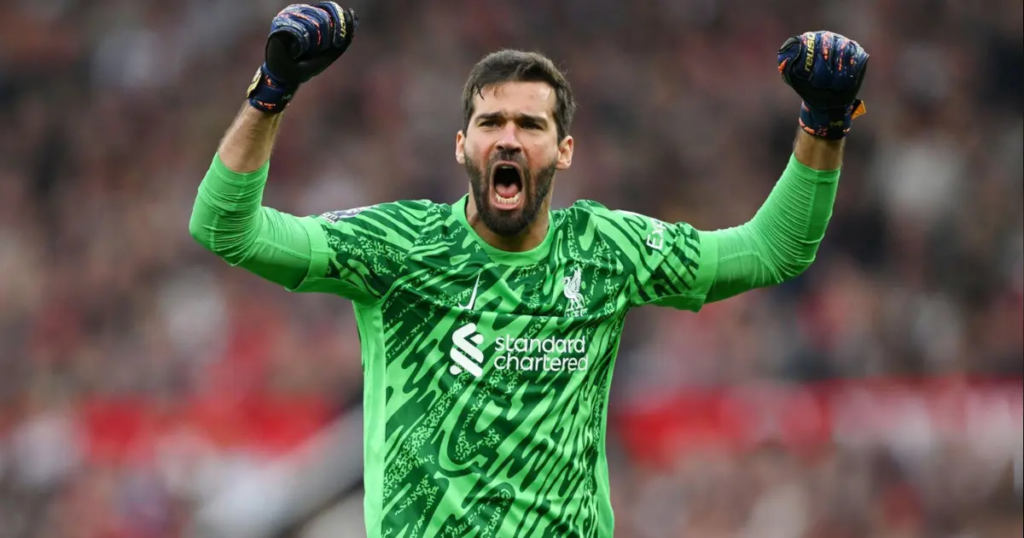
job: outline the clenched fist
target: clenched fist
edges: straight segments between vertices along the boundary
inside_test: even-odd
[[[280,11],[273,19],[265,50],[265,60],[257,72],[247,92],[247,96],[251,105],[266,112],[276,113],[282,111],[292,99],[299,86],[323,72],[348,49],[353,39],[358,22],[358,18],[353,10],[341,7],[334,2],[322,2],[315,5],[293,4]]]
[[[817,31],[791,37],[784,42],[778,53],[778,69],[783,79],[803,100],[800,117],[801,127],[812,135],[828,139],[841,139],[849,132],[853,118],[865,112],[864,103],[857,98],[866,73],[869,55],[857,42],[835,33],[826,31]]]

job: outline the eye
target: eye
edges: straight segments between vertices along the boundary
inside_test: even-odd
[[[492,127],[497,125],[497,121],[492,119],[488,119],[486,120],[482,120],[477,124],[481,127]]]

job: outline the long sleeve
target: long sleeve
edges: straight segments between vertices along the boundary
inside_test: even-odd
[[[216,155],[199,188],[189,225],[191,235],[199,243],[232,265],[242,267],[261,277],[290,289],[296,288],[309,273],[312,258],[309,231],[302,219],[261,205],[269,168],[269,162],[260,169],[250,173],[238,173],[228,170]]]
[[[706,302],[719,301],[752,289],[779,284],[800,274],[812,264],[831,217],[841,171],[817,171],[803,165],[791,156],[788,166],[767,199],[751,221],[737,227],[709,232],[700,232],[702,244],[715,243],[718,256],[717,269]]]

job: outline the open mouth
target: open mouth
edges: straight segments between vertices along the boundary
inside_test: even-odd
[[[508,210],[518,207],[523,197],[523,183],[521,170],[517,164],[505,162],[495,164],[492,170],[493,200],[496,207]]]

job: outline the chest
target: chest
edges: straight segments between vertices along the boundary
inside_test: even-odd
[[[430,252],[412,253],[393,291],[394,298],[415,306],[421,316],[445,315],[455,312],[462,314],[489,314],[508,318],[527,317],[558,318],[583,321],[612,315],[624,305],[623,293],[626,281],[622,266],[610,254],[592,253],[587,257],[554,248],[549,255],[532,263],[506,264],[495,262],[482,253],[457,255]]]

